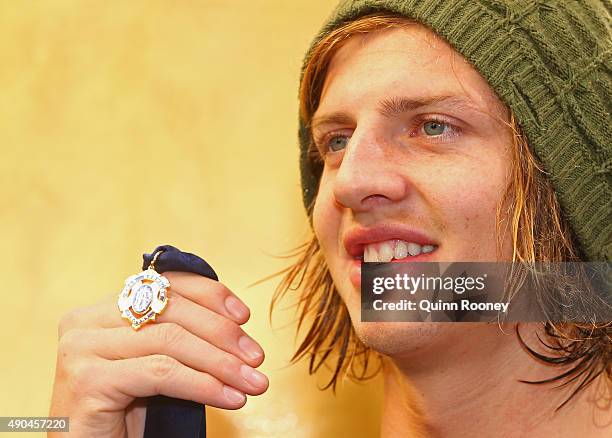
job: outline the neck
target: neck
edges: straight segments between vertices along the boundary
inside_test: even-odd
[[[427,353],[420,353],[418,357],[386,357],[384,363],[384,382],[385,390],[381,431],[381,438],[411,437],[416,438],[431,438],[491,436],[543,438],[553,436],[591,438],[612,435],[612,412],[610,404],[610,383],[603,375],[576,395],[560,410],[554,411],[572,393],[575,386],[569,385],[558,389],[552,388],[560,383],[534,385],[518,382],[518,380],[543,380],[557,375],[569,369],[554,368],[529,356],[520,345],[514,332],[510,335],[501,333],[498,327],[484,325],[474,329],[482,335],[474,338],[484,341],[473,346],[474,352],[464,345],[454,346],[426,361]],[[527,329],[521,330],[522,337],[530,347],[540,351],[533,327],[529,336]],[[596,400],[603,392],[607,397],[607,404]]]

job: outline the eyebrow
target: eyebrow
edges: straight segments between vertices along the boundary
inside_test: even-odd
[[[392,118],[407,112],[436,104],[443,104],[454,109],[463,110],[474,109],[474,105],[470,100],[454,95],[438,95],[418,98],[394,97],[385,98],[381,101],[377,108],[378,113],[386,118]],[[348,113],[340,111],[313,117],[311,121],[311,127],[314,128],[321,125],[350,123],[353,119]]]
[[[382,116],[389,118],[397,116],[406,112],[415,110],[424,107],[436,104],[443,104],[454,109],[468,109],[473,107],[470,101],[455,95],[438,95],[440,96],[435,96],[420,98],[414,98],[396,97],[386,98],[379,104],[378,111]]]

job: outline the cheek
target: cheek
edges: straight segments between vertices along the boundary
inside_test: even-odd
[[[472,168],[465,172],[457,172],[452,178],[454,183],[450,181],[452,175],[447,175],[446,183],[437,185],[436,191],[438,195],[439,205],[442,209],[441,214],[444,218],[445,232],[450,248],[458,259],[495,259],[496,249],[496,214],[497,206],[503,195],[506,185],[505,166],[490,166],[487,172]]]
[[[330,190],[328,190],[329,185],[326,182],[325,176],[323,175],[313,209],[313,229],[316,236],[324,253],[329,252],[338,233],[338,214],[335,210]]]
[[[312,220],[313,224],[313,230],[316,237],[319,242],[320,246],[323,247],[323,243],[325,240],[325,231],[324,226],[325,222],[320,200],[320,196],[317,196],[314,206],[313,211],[313,216]]]
[[[454,199],[451,210],[454,214],[453,224],[456,231],[463,232],[465,237],[474,238],[478,239],[479,236],[482,236],[484,231],[489,229],[495,222],[495,215],[497,202],[499,198],[497,192],[491,192],[481,186],[476,186],[471,189],[463,196]]]

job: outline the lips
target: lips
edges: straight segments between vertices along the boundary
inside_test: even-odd
[[[354,258],[362,258],[365,245],[395,239],[407,242],[412,242],[421,246],[439,246],[438,242],[421,231],[399,224],[382,224],[370,227],[357,227],[350,230],[346,233],[343,242],[347,254]]]
[[[364,248],[366,245],[389,240],[397,239],[415,243],[424,246],[429,245],[437,248],[430,252],[404,258],[399,260],[393,259],[391,263],[404,262],[423,262],[432,261],[437,255],[438,249],[440,245],[438,241],[430,237],[422,231],[413,229],[400,224],[383,224],[367,228],[361,227],[352,229],[347,232],[343,240],[345,251],[353,260],[351,260],[349,276],[351,282],[356,288],[361,289],[361,271]]]

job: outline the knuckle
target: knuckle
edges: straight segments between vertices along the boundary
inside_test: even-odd
[[[97,374],[96,368],[93,361],[83,360],[76,360],[65,365],[64,370],[66,380],[72,394],[87,394],[91,392],[92,386],[97,379],[94,378]]]
[[[58,339],[60,338],[67,332],[78,325],[79,315],[80,309],[73,309],[63,315],[60,319],[58,326]]]
[[[240,330],[238,325],[232,321],[228,319],[223,317],[219,317],[213,324],[213,333],[215,337],[224,338],[230,337],[234,337],[238,338],[240,334],[239,333]]]
[[[58,360],[62,360],[66,358],[72,351],[71,339],[70,338],[69,333],[64,333],[60,338],[58,344]]]
[[[69,381],[73,381],[77,382],[78,386],[82,386],[96,374],[92,372],[92,363],[91,358],[87,352],[87,339],[89,334],[84,330],[76,329],[68,332],[63,335],[58,342],[57,355],[56,372]]]
[[[177,367],[178,364],[176,360],[168,356],[164,355],[152,355],[149,360],[149,367],[151,375],[156,379],[160,380],[163,379],[167,379],[174,371]]]
[[[216,391],[220,391],[222,386],[220,383],[216,383],[216,379],[208,374],[203,372],[200,377],[192,380],[192,387],[197,389],[197,394],[204,394],[208,396],[214,396]]]
[[[242,362],[234,356],[229,354],[223,354],[218,363],[219,369],[225,378],[237,375],[239,375],[240,371],[240,366]]]
[[[156,326],[156,334],[159,341],[163,347],[170,347],[175,345],[179,343],[184,336],[184,330],[179,324],[172,322],[160,324]]]
[[[168,304],[174,306],[178,308],[182,307],[185,303],[184,302],[185,298],[176,290],[172,289],[171,285],[170,293],[168,298],[169,302]]]
[[[58,350],[59,358],[62,359],[73,356],[78,349],[83,339],[84,334],[82,330],[74,329],[62,334],[61,338],[59,339],[58,346]]]

